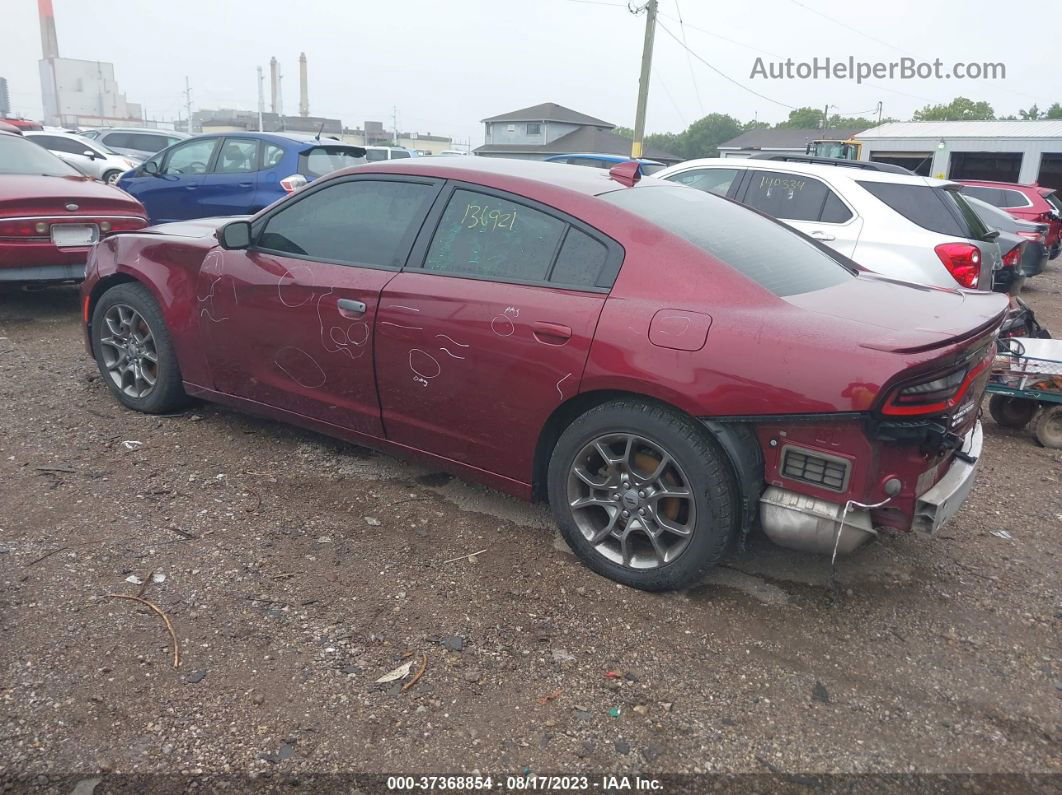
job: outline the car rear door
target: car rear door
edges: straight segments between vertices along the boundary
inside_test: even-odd
[[[622,259],[622,247],[597,231],[548,207],[508,193],[452,182],[432,211],[406,268],[383,291],[376,326],[375,349],[380,398],[387,438],[395,442],[482,469],[519,483],[529,483],[536,440],[552,410],[578,393],[585,362],[601,310]]]
[[[198,323],[216,391],[302,417],[370,436],[382,436],[372,340],[380,292],[402,267],[425,216],[442,186],[441,179],[370,176],[345,178],[306,189],[255,221],[250,249],[227,251],[218,248],[208,254],[198,279]]]
[[[783,221],[788,225],[831,247],[846,256],[853,257],[862,227],[862,220],[851,207],[824,181],[808,175],[795,172],[755,169],[751,169],[738,200],[747,205]]]
[[[260,170],[260,141],[245,137],[230,137],[224,139],[210,172],[203,179],[198,191],[198,205],[205,216],[223,216],[245,214],[252,214],[262,207],[255,207],[257,181]]]

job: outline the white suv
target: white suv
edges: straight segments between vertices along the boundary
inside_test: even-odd
[[[993,233],[985,227],[961,195],[956,184],[936,179],[850,167],[753,159],[709,158],[687,161],[658,172],[653,176],[725,196],[776,218],[877,273],[903,281],[944,287],[992,290],[993,271],[1003,266]]]

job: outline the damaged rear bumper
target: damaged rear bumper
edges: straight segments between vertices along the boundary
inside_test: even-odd
[[[840,555],[853,551],[877,535],[870,512],[866,509],[854,507],[844,514],[845,505],[772,486],[765,490],[760,499],[760,521],[765,534],[778,546],[820,554],[832,554],[835,546]],[[954,457],[947,472],[934,486],[917,498],[911,529],[932,535],[959,510],[973,486],[982,449],[983,435],[980,422],[964,437],[960,456]],[[843,530],[838,537],[843,518]]]

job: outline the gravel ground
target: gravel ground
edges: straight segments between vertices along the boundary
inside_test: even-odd
[[[759,537],[695,589],[657,596],[623,588],[587,572],[556,537],[544,510],[447,476],[299,430],[202,404],[178,416],[151,418],[124,410],[108,395],[81,343],[75,290],[0,294],[0,777],[117,772],[285,775],[315,772],[572,772],[1061,773],[1062,661],[1058,642],[1062,608],[1062,452],[1040,449],[1026,432],[1003,431],[988,419],[981,479],[965,508],[938,538],[887,537],[840,563],[840,599],[827,597],[828,561],[778,549]],[[1062,267],[1056,262],[1025,291],[1041,318],[1062,332]],[[182,655],[177,670],[164,621],[145,606],[108,595],[144,596],[170,617]],[[389,684],[375,680],[411,660],[412,676]]]

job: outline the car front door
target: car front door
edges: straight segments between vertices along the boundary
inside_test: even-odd
[[[203,217],[209,215],[199,207],[199,188],[210,167],[220,139],[216,137],[197,138],[175,146],[165,152],[156,174],[144,174],[126,189],[145,205],[153,223],[158,223]],[[157,162],[157,158],[153,158],[151,162]]]
[[[307,189],[255,221],[252,246],[245,250],[214,249],[207,256],[200,273],[197,293],[199,326],[216,391],[369,436],[382,436],[373,354],[373,333],[380,293],[405,262],[413,240],[442,184],[438,179],[367,176],[334,181]]]
[[[844,255],[851,257],[855,251],[862,225],[862,219],[827,185],[820,180],[801,173],[756,169],[750,169],[738,201],[783,221],[788,225],[825,244]]]
[[[31,135],[31,140],[48,149],[85,175],[98,178],[101,173],[100,162],[94,157],[84,153],[92,151],[87,143],[59,136],[45,135]]]
[[[205,216],[221,216],[251,214],[261,207],[254,207],[259,169],[259,141],[249,138],[225,138],[223,142],[211,172],[204,177],[198,191],[200,208]]]
[[[387,285],[381,298],[375,340],[377,375],[387,439],[482,469],[515,483],[530,483],[535,445],[543,425],[556,407],[577,394],[599,314],[623,257],[619,244],[558,211],[512,195],[458,183],[449,186],[434,208],[411,256],[410,265]]]

